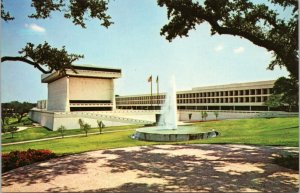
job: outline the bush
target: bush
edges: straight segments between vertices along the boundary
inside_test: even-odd
[[[49,150],[39,150],[29,149],[26,151],[13,151],[9,153],[6,153],[2,154],[2,172],[6,172],[10,170],[37,162],[47,160],[56,157],[55,153]]]
[[[33,122],[30,120],[25,120],[24,122],[23,120],[23,125],[32,125]]]

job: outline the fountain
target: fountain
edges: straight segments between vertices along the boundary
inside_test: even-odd
[[[175,78],[176,77],[172,76],[169,87],[169,91],[167,92],[164,105],[162,107],[162,111],[161,109],[162,115],[160,118],[158,125],[162,127],[162,129],[177,129],[177,108],[176,91]]]
[[[172,76],[168,92],[166,94],[165,102],[161,110],[161,115],[157,126],[151,127],[145,127],[137,129],[133,137],[133,138],[146,141],[183,141],[199,139],[203,139],[217,136],[219,133],[213,130],[209,132],[202,132],[198,130],[200,129],[191,125],[178,125],[177,116],[177,106],[176,89],[175,78],[176,77]]]

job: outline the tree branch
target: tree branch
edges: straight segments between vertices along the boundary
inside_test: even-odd
[[[50,73],[54,70],[52,69],[48,70],[48,71],[43,69],[39,64],[28,59],[24,57],[17,57],[5,56],[1,58],[1,62],[10,61],[19,61],[27,63],[35,67],[36,68],[38,68],[41,72],[46,73],[44,74]]]

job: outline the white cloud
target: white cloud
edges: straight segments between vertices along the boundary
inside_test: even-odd
[[[41,33],[46,31],[46,29],[42,27],[37,25],[38,24],[32,23],[30,24],[25,24],[25,27],[32,30],[36,32],[41,32]]]
[[[235,49],[232,51],[236,54],[239,54],[244,52],[245,51],[244,47],[240,47]]]
[[[219,52],[224,49],[224,47],[221,43],[221,45],[219,45],[216,47],[214,49],[215,52]]]

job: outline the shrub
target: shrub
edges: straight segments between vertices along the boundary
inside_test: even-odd
[[[215,111],[214,114],[216,118],[216,121],[219,115],[219,112]]]
[[[10,170],[37,162],[47,160],[56,157],[55,153],[49,150],[39,150],[29,149],[26,151],[12,151],[9,153],[3,153],[2,156],[2,172],[6,172]]]
[[[23,125],[32,125],[33,122],[30,120],[25,120],[24,122],[23,120]]]
[[[84,123],[82,119],[79,119],[78,122],[80,126],[80,129],[84,129],[83,128]]]
[[[105,126],[103,122],[99,120],[97,120],[97,122],[99,130],[100,135],[102,132],[102,130]]]
[[[87,138],[87,134],[90,129],[91,129],[91,125],[90,125],[86,123],[84,123],[82,127],[82,129],[85,133]]]
[[[57,131],[61,133],[62,138],[64,138],[64,133],[66,129],[66,127],[62,125],[58,128],[58,130]]]
[[[12,137],[10,138],[14,138],[14,133],[16,133],[18,129],[16,126],[7,126],[9,127],[2,128],[3,133],[7,133],[7,132],[11,133]]]

